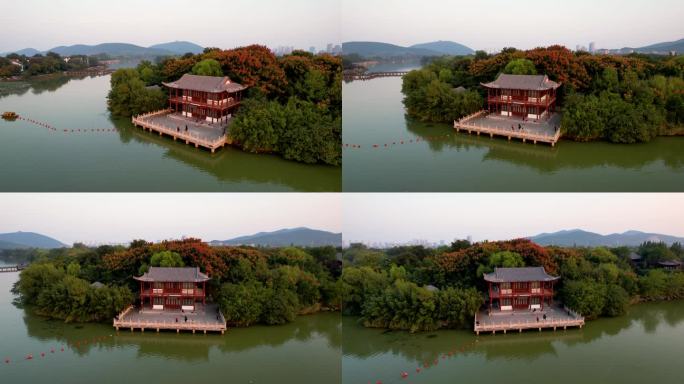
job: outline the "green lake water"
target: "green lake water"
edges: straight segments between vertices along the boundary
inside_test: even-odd
[[[58,130],[52,131],[21,120],[10,122],[0,119],[0,191],[106,191],[110,192],[133,191],[339,191],[341,187],[341,168],[319,165],[309,165],[286,160],[274,155],[258,155],[227,147],[214,154],[134,127],[128,119],[112,119],[106,107],[106,96],[109,90],[109,76],[77,78],[59,77],[33,82],[32,87],[0,97],[0,111],[13,111],[28,118],[48,123]],[[63,129],[88,130],[88,133],[64,133]],[[113,129],[117,131],[90,132],[91,129]]]
[[[452,127],[446,124],[426,124],[406,119],[402,99],[400,77],[391,77],[343,84],[343,143],[348,145],[343,149],[343,187],[345,191],[374,192],[397,191],[432,191],[437,192],[460,191],[478,192],[521,191],[684,191],[684,137],[661,137],[645,144],[620,145],[603,142],[581,143],[562,140],[555,148],[542,144],[533,144],[454,132]],[[404,70],[405,68],[383,68],[389,70]]]
[[[121,331],[117,334],[111,326],[106,324],[67,324],[33,315],[11,304],[14,297],[9,291],[19,273],[0,273],[0,383],[146,383],[339,383],[341,368],[341,327],[339,314],[321,314],[299,317],[292,323],[281,326],[258,326],[242,329],[231,329],[224,335],[163,332],[158,334],[152,331],[140,332]],[[33,354],[33,360],[24,359],[29,352]],[[5,358],[11,358],[10,364],[5,363]]]
[[[354,317],[343,317],[343,341],[342,384],[361,383],[431,383],[493,383],[566,384],[589,383],[621,384],[634,383],[681,383],[684,358],[684,301],[635,305],[626,316],[588,322],[581,330],[528,332],[477,336],[471,331],[442,331],[412,334],[363,328]],[[401,372],[408,372],[408,378],[401,378]]]

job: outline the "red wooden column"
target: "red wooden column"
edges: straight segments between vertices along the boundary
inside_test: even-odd
[[[489,308],[491,313],[492,309],[492,291],[491,282],[488,282],[489,294],[490,304]]]

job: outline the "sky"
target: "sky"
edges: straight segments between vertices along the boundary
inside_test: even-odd
[[[567,229],[582,229],[602,234],[619,233],[629,230],[635,230],[680,236],[684,237],[684,194],[649,194],[527,193],[481,193],[477,194],[461,193],[440,194],[422,193],[416,194],[344,194],[343,242],[384,243],[404,243],[414,240],[426,240],[433,243],[442,240],[447,242],[472,236],[473,241],[510,239]]]
[[[608,48],[637,47],[684,38],[684,7],[680,0],[456,0],[343,0],[342,11],[343,18],[342,41],[380,41],[404,46],[439,40],[448,40],[458,42],[477,50],[494,51],[511,46],[522,49],[559,44],[574,49],[577,44],[588,46],[591,41],[596,42],[596,48]]]
[[[66,244],[81,242],[92,245],[127,243],[134,239],[153,241],[186,237],[198,237],[206,241],[227,239],[259,232],[304,226],[339,233],[341,229],[341,194],[266,193],[186,194],[165,193],[161,194],[80,194],[76,193],[22,194],[3,193],[0,199],[0,233],[20,231],[40,233],[54,238]]]
[[[257,43],[271,47],[286,46],[307,49],[312,45],[321,50],[328,43],[340,43],[340,0],[204,0],[200,1],[184,0],[119,0],[112,2],[97,0],[21,0],[13,2],[0,13],[0,52],[17,50],[29,47],[44,50],[63,45],[123,42],[146,46],[170,41],[183,40],[191,41],[200,45],[227,48]]]

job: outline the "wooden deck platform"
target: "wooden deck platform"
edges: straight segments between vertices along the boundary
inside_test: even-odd
[[[201,321],[193,320],[188,322],[182,321],[154,319],[156,316],[150,316],[150,319],[141,319],[139,315],[134,317],[129,316],[135,307],[130,306],[119,314],[113,321],[113,325],[118,332],[121,329],[129,329],[132,333],[136,328],[143,332],[147,329],[159,332],[162,330],[175,330],[177,334],[181,331],[191,331],[192,333],[201,332],[205,334],[208,332],[219,332],[223,335],[227,329],[225,318],[219,311],[220,321]],[[176,317],[183,317],[180,312]]]
[[[581,329],[585,323],[584,317],[567,308],[563,308],[561,311],[569,314],[566,316],[556,316],[552,315],[545,320],[539,318],[540,315],[529,314],[504,316],[485,316],[480,310],[475,314],[474,327],[474,332],[478,335],[482,332],[490,332],[495,335],[497,331],[505,333],[509,331],[537,330],[541,332],[544,329],[553,329],[555,332],[558,328],[564,330],[570,327],[577,327]]]
[[[475,133],[479,136],[481,134],[488,135],[493,138],[494,136],[507,137],[509,141],[514,138],[522,140],[523,142],[532,141],[535,145],[537,142],[546,143],[555,146],[561,135],[560,128],[549,134],[538,133],[537,131],[531,131],[527,129],[519,130],[508,128],[507,123],[505,128],[494,124],[489,125],[480,123],[475,123],[474,121],[481,121],[480,118],[484,117],[487,112],[483,110],[455,121],[453,127],[457,132],[466,131],[470,134]],[[517,121],[512,124],[517,125]]]
[[[179,131],[173,128],[160,125],[148,120],[152,117],[168,114],[172,112],[169,108],[158,111],[152,112],[132,117],[131,121],[136,127],[140,127],[144,130],[149,130],[157,133],[161,136],[166,135],[171,137],[175,140],[183,140],[187,144],[193,144],[196,148],[200,147],[208,149],[213,153],[219,148],[223,147],[227,144],[232,144],[226,133],[216,138],[210,138],[199,135],[195,133],[182,130]]]

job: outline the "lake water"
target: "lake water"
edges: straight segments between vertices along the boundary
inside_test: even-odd
[[[680,191],[684,190],[684,137],[662,137],[645,144],[620,145],[603,142],[582,143],[562,141],[554,148],[547,145],[518,142],[454,132],[453,128],[446,124],[426,124],[406,119],[402,99],[400,77],[391,77],[343,84],[343,138],[344,148],[343,187],[344,191],[468,191],[472,192],[487,191]],[[405,66],[394,68],[384,66],[382,70],[406,70]]]
[[[636,305],[631,308],[626,316],[591,321],[581,330],[530,332],[475,336],[471,331],[442,331],[413,334],[402,332],[389,332],[361,327],[354,317],[343,317],[343,344],[342,383],[406,383],[498,383],[561,384],[594,383],[618,384],[633,383],[682,383],[681,367],[684,362],[684,301]],[[401,378],[401,372],[409,373],[407,378]]]
[[[0,111],[13,111],[28,118],[48,123],[58,129],[54,131],[20,120],[9,122],[0,119],[0,191],[234,191],[339,191],[341,187],[341,167],[310,165],[285,160],[275,155],[258,155],[227,147],[213,154],[134,127],[128,119],[112,119],[106,108],[106,96],[109,90],[110,76],[77,79],[61,77],[34,82],[32,88],[0,98]]]
[[[339,383],[341,368],[341,327],[339,314],[321,314],[299,317],[292,323],[281,326],[258,326],[242,329],[230,329],[225,335],[160,332],[148,331],[144,333],[125,331],[117,333],[109,324],[67,324],[33,315],[12,305],[13,296],[9,291],[19,273],[0,273],[0,382],[9,383],[141,383]],[[24,359],[28,353],[34,354],[32,360]]]

